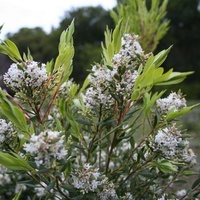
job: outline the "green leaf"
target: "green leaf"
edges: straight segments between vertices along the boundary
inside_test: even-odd
[[[11,40],[8,39],[4,42],[2,42],[4,43],[0,45],[0,53],[2,53],[9,56],[11,60],[13,60],[15,62],[22,61],[22,58],[17,47]]]
[[[11,170],[22,170],[34,172],[35,171],[34,168],[31,167],[27,162],[28,161],[23,160],[19,155],[15,154],[12,155],[7,153],[0,152],[0,164],[1,164],[7,168]]]
[[[22,192],[22,189],[20,192],[16,194],[14,198],[11,199],[13,200],[19,200]]]
[[[195,72],[172,72],[172,70],[169,71],[171,72],[167,78],[166,76],[164,80],[164,77],[161,82],[161,79],[160,81],[155,84],[161,86],[164,85],[168,85],[177,84],[181,82],[189,75],[193,74]]]
[[[159,162],[154,161],[153,163],[152,161],[152,165],[157,167],[158,169],[164,173],[173,173],[177,172],[177,167],[170,162],[171,161],[165,160],[163,160]]]
[[[112,66],[112,59],[114,55],[115,54],[119,52],[121,47],[121,42],[122,32],[126,30],[122,30],[122,20],[120,20],[116,26],[113,32],[111,31],[107,28],[105,34],[105,47],[102,43],[103,54],[103,58],[104,62],[105,65]]]
[[[84,81],[82,86],[79,92],[80,93],[84,92],[85,88],[86,89],[90,82],[89,81],[88,76]]]
[[[52,73],[54,68],[53,61],[52,59],[51,61],[46,63],[46,69],[48,74],[51,74]]]
[[[183,108],[179,110],[175,111],[174,110],[174,109],[169,110],[166,116],[166,120],[169,121],[170,121],[177,118],[182,116],[186,114],[196,107],[200,105],[200,103],[199,103],[197,104],[196,104],[192,106]]]
[[[3,24],[1,25],[0,26],[0,32],[1,30],[2,29],[4,24]]]
[[[54,188],[56,182],[55,181],[51,181],[49,185],[44,189],[48,191],[49,191]]]
[[[143,98],[144,104],[143,102],[144,112],[145,116],[147,116],[149,113],[151,109],[155,103],[157,99],[158,99],[162,96],[165,91],[161,91],[160,93],[157,92],[151,96],[151,93],[145,93]]]
[[[76,118],[76,121],[80,124],[87,125],[88,126],[92,126],[93,124],[93,123],[87,120],[79,118]]]
[[[137,100],[140,96],[140,90],[139,89],[135,89],[132,94],[131,97],[132,100]]]
[[[164,50],[163,50],[157,54],[154,58],[153,64],[155,64],[157,68],[158,67],[161,66],[166,59],[172,47],[171,45],[168,49]]]
[[[197,172],[189,170],[185,170],[182,174],[182,176],[187,176],[198,175],[200,173],[198,172]]]
[[[24,114],[20,108],[11,104],[11,103],[7,98],[3,92],[4,91],[0,90],[0,106],[2,114],[6,116],[13,124],[24,132],[28,132],[28,128],[25,115]]]
[[[54,67],[53,68],[53,72],[56,73],[57,73],[57,80],[58,80],[60,85],[66,81],[69,77],[72,71],[72,59],[74,55],[73,38],[72,36],[74,31],[74,21],[72,21],[70,25],[67,29],[66,31],[63,31],[60,37],[60,41],[58,49],[59,49],[59,53],[55,61]],[[48,70],[52,70],[52,67],[48,66]]]
[[[199,184],[200,186],[200,178],[199,178],[195,180],[192,186],[192,189],[196,188]]]

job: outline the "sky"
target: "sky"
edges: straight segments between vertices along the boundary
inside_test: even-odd
[[[66,10],[67,12],[73,8],[88,6],[96,6],[100,5],[106,9],[112,9],[116,4],[116,0],[0,0],[0,25],[4,24],[0,36],[1,39],[4,39],[7,33],[16,33],[20,28],[24,27],[33,28],[38,26],[43,28],[48,34],[53,26],[56,28],[64,15]]]

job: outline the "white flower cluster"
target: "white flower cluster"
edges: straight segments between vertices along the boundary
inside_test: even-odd
[[[159,113],[162,115],[162,114],[166,114],[169,110],[173,109],[174,111],[174,112],[181,109],[186,107],[187,106],[186,103],[186,99],[181,96],[181,95],[174,92],[172,92],[169,96],[165,98],[159,99],[156,101],[156,105]]]
[[[114,100],[114,96],[123,95],[126,100],[130,98],[131,92],[134,86],[134,84],[138,76],[138,71],[134,69],[136,68],[135,64],[137,60],[138,56],[145,60],[145,56],[141,47],[137,40],[138,36],[134,35],[126,34],[122,38],[122,44],[121,48],[119,52],[113,56],[112,63],[113,61],[112,67],[108,67],[103,65],[97,65],[93,66],[91,75],[89,76],[89,80],[92,86],[86,90],[85,96],[83,94],[83,99],[87,107],[92,108],[96,105],[99,105],[99,103],[108,107]]]
[[[48,191],[46,190],[47,184],[43,182],[40,182],[40,185],[36,185],[36,187],[34,189],[37,196],[38,197],[42,197],[48,194]],[[50,191],[51,192],[53,192],[52,188]]]
[[[144,57],[144,53],[138,41],[139,36],[138,35],[124,34],[124,35],[122,38],[122,43],[121,48],[119,52],[120,53],[115,54],[113,58],[113,62],[117,67],[122,66],[127,66],[133,63],[136,59],[137,58],[141,56]]]
[[[82,171],[75,171],[77,172],[73,175],[72,176],[72,184],[76,189],[80,189],[81,194],[85,194],[89,192],[97,192],[99,193],[97,195],[99,196],[100,200],[106,200],[112,198],[118,199],[114,188],[114,184],[110,182],[109,182],[107,177],[101,175],[98,168],[94,168],[89,164],[84,164]],[[103,190],[100,192],[96,189],[101,188],[103,187]]]
[[[4,76],[4,80],[5,84],[16,92],[27,90],[24,88],[29,88],[34,89],[40,87],[47,79],[48,78],[46,69],[44,64],[41,64],[37,62],[33,61],[25,61],[27,62],[17,63],[13,63],[8,70],[8,71]]]
[[[184,162],[189,163],[192,165],[196,163],[196,157],[192,150],[193,149],[189,149],[189,141],[182,137],[181,132],[177,129],[176,124],[173,124],[171,127],[167,127],[163,129],[158,130],[157,134],[155,136],[155,149],[161,151],[166,158],[173,159]]]
[[[10,141],[10,139],[12,139],[14,132],[14,128],[12,123],[10,122],[7,123],[5,119],[0,119],[0,144],[4,143],[6,141]]]
[[[19,183],[17,183],[15,187],[15,192],[16,194],[20,192],[21,191],[25,191],[27,189],[26,185]]]
[[[155,142],[158,149],[162,150],[164,154],[168,157],[172,157],[175,156],[177,149],[177,148],[179,144],[182,140],[181,136],[180,131],[176,130],[176,128],[174,127],[169,127],[162,129],[158,130],[158,131],[155,137]]]
[[[93,191],[93,192],[97,189],[98,185],[101,185],[101,181],[98,180],[98,179],[100,175],[99,170],[95,168],[93,169],[91,165],[89,164],[84,164],[83,168],[81,172],[76,172],[75,175],[72,176],[73,180],[73,182],[72,183],[75,188],[80,189],[83,194],[90,192],[88,191]]]
[[[177,196],[181,197],[185,196],[187,192],[186,191],[185,189],[180,189],[182,190],[178,190],[176,193]]]
[[[11,183],[11,179],[8,169],[7,171],[7,167],[6,169],[3,165],[0,165],[0,186],[4,186],[6,184]]]
[[[119,199],[123,200],[134,200],[133,196],[129,193],[124,193],[126,194]]]
[[[60,93],[63,95],[67,96],[69,92],[70,91],[73,84],[72,80],[67,80],[69,81],[64,82],[61,86],[59,90],[59,94]]]
[[[29,153],[34,157],[36,165],[39,167],[39,166],[43,165],[46,167],[51,167],[52,162],[55,160],[61,160],[65,158],[67,154],[67,150],[64,147],[64,136],[60,136],[60,132],[56,131],[47,130],[47,131],[42,132],[38,135],[33,134],[30,139],[29,143],[24,144],[24,150],[28,153]]]
[[[107,179],[107,178],[102,181],[106,182],[104,183],[104,187],[103,189],[98,195],[100,199],[101,200],[106,200],[110,199],[117,200],[118,198],[118,197],[114,188],[114,184],[113,183],[109,183]]]

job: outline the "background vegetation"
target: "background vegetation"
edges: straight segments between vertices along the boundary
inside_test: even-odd
[[[27,46],[29,47],[34,58],[36,60],[43,62],[49,61],[53,56],[54,59],[57,55],[57,50],[55,47],[59,40],[59,36],[62,31],[66,29],[73,18],[75,19],[75,29],[76,29],[74,37],[75,48],[74,69],[72,76],[77,83],[81,83],[87,75],[89,70],[94,62],[99,62],[100,60],[101,43],[104,39],[104,32],[107,24],[111,29],[115,26],[109,10],[106,10],[99,6],[100,7],[82,7],[71,10],[64,13],[59,25],[58,28],[52,28],[51,33],[47,34],[42,28],[36,27],[32,29],[28,28],[23,28],[13,34],[9,33],[7,37],[17,44],[21,52],[27,51]],[[199,35],[200,29],[200,21],[199,0],[169,0],[165,18],[170,21],[170,27],[164,38],[160,41],[159,45],[155,51],[155,53],[172,45],[173,47],[165,64],[167,69],[173,68],[178,71],[195,71],[195,73],[186,80],[181,86],[182,91],[187,94],[187,98],[192,99],[200,99],[200,85],[199,81],[200,71],[200,58],[199,54],[200,44],[200,39]],[[147,4],[151,1],[147,0]],[[176,88],[180,88],[179,84]],[[123,0],[117,2],[123,2]]]

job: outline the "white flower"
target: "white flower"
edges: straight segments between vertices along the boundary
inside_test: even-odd
[[[7,184],[11,182],[11,178],[9,174],[9,170],[8,172],[7,168],[2,165],[0,165],[0,186],[5,186],[3,185]]]
[[[16,194],[20,192],[21,191],[23,191],[27,189],[26,185],[18,183],[17,184],[15,187],[15,192]]]
[[[41,64],[37,62],[33,61],[25,61],[27,62],[17,63],[13,63],[8,70],[8,71],[4,76],[4,81],[6,85],[12,89],[17,92],[21,91],[25,91],[27,87],[28,88],[34,89],[40,87],[47,79],[48,78],[46,69],[44,64]]]
[[[117,200],[118,198],[118,197],[114,188],[114,184],[110,182],[111,183],[105,184],[103,189],[98,195],[100,199],[101,200],[107,200],[111,198],[115,199]]]
[[[46,184],[42,182],[40,186],[39,184],[36,188],[35,186],[35,190],[34,188],[36,194],[38,197],[42,197],[46,195],[47,193],[46,187],[47,185]]]
[[[12,138],[12,137],[14,133],[14,128],[12,123],[10,122],[7,123],[5,119],[0,119],[0,143],[2,143]]]
[[[169,95],[169,96],[165,98],[159,99],[156,101],[157,108],[160,114],[166,114],[169,110],[174,109],[174,111],[176,111],[186,107],[186,102],[185,97],[184,99],[181,95],[174,92]]]
[[[65,82],[61,85],[61,86],[59,90],[59,94],[60,93],[63,95],[67,96],[69,93],[72,87],[75,85],[72,81],[73,80],[69,80]]]
[[[137,57],[140,56],[144,57],[144,53],[138,41],[138,35],[125,34],[122,38],[122,43],[121,48],[119,52],[113,56],[113,61],[114,65],[119,66],[121,66],[126,65],[126,66],[130,65],[130,62],[134,62]]]
[[[189,141],[185,138],[183,138],[180,131],[176,128],[176,124],[174,124],[170,127],[158,130],[157,134],[155,136],[155,150],[158,150],[162,152],[167,158],[171,158],[175,159],[179,161],[188,163],[191,165],[197,164],[196,163],[196,157],[193,151],[189,147]]]
[[[62,135],[60,138],[60,132],[48,130],[43,132],[42,132],[38,135],[33,134],[30,139],[29,143],[26,143],[24,146],[24,150],[28,153],[29,153],[33,156],[34,156],[37,166],[44,165],[47,167],[50,167],[51,165],[51,161],[54,160],[61,160],[65,158],[67,154],[67,150],[64,147],[64,139]]]
[[[133,200],[134,199],[132,195],[131,194],[127,192],[128,193],[124,193],[126,194],[119,199],[123,200]]]
[[[184,189],[180,190],[179,189],[176,193],[177,196],[182,197],[186,195],[186,190]]]
[[[157,149],[159,149],[166,155],[164,156],[170,157],[174,156],[176,153],[177,147],[182,140],[180,136],[182,136],[179,134],[181,133],[176,130],[174,132],[174,129],[170,127],[171,128],[166,128],[158,130],[158,131],[155,137],[155,141]]]
[[[139,62],[140,65],[142,61],[138,57],[142,58],[142,60],[146,60],[145,59],[144,53],[138,41],[138,35],[125,34],[122,38],[122,44],[119,53],[115,54],[112,59],[112,66],[108,66],[97,64],[92,67],[92,72],[89,76],[89,80],[92,86],[88,88],[83,96],[83,99],[87,107],[91,109],[92,108],[99,104],[103,105],[107,108],[111,107],[114,104],[115,100],[114,96],[122,95],[124,100],[128,101],[129,100],[133,90],[134,84],[138,76],[138,71],[134,69],[136,69],[139,65],[135,62]]]
[[[190,165],[194,165],[197,164],[196,156],[193,151],[193,150],[186,147],[186,148],[183,149],[181,153],[182,153],[182,160],[190,164]]]
[[[95,191],[97,188],[101,183],[98,179],[100,175],[99,170],[98,168],[93,168],[90,164],[86,163],[88,164],[84,164],[82,171],[77,171],[72,177],[73,181],[72,184],[75,188],[80,189],[80,191],[84,194],[89,192],[90,191]]]

